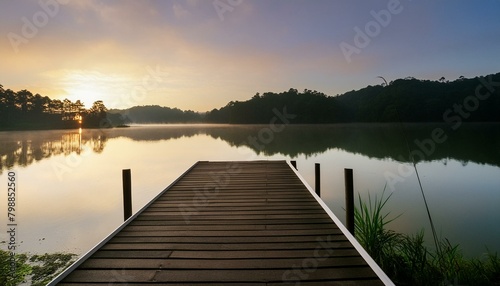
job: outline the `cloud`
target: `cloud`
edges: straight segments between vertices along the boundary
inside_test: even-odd
[[[189,0],[185,1],[187,2],[189,6],[194,7],[198,6],[203,0]]]
[[[165,84],[150,94],[148,104],[168,104],[176,102],[187,108],[203,109],[202,105],[210,102],[208,109],[222,105],[228,100],[246,99],[257,91],[278,91],[301,86],[333,94],[361,87],[378,75],[412,75],[424,78],[436,70],[448,78],[451,72],[465,74],[473,67],[478,74],[485,69],[495,69],[499,41],[495,9],[463,1],[454,9],[462,12],[456,19],[447,17],[458,13],[444,13],[450,6],[442,3],[434,13],[437,4],[405,2],[404,14],[395,16],[391,25],[385,28],[351,63],[347,63],[339,47],[342,41],[352,42],[355,35],[352,27],[362,27],[372,18],[369,11],[383,9],[388,1],[376,1],[367,5],[357,1],[320,1],[313,6],[307,1],[294,1],[285,5],[272,1],[228,1],[238,4],[224,14],[224,21],[220,21],[212,0],[171,0],[165,1],[143,0],[73,0],[61,6],[59,12],[27,43],[21,45],[19,54],[15,54],[5,35],[11,31],[20,32],[23,24],[20,18],[33,16],[40,8],[36,1],[16,1],[0,11],[0,35],[4,35],[0,43],[0,81],[6,88],[19,89],[36,86],[48,96],[65,94],[68,89],[61,84],[66,72],[96,75],[97,85],[109,85],[97,78],[109,76],[128,79],[131,83],[140,80],[146,68],[160,66],[168,71],[170,75]],[[414,20],[423,14],[429,15],[424,24]],[[209,101],[203,99],[207,96],[212,96]],[[121,86],[130,87],[124,81]]]
[[[177,3],[174,3],[172,9],[173,7],[174,14],[177,19],[184,19],[188,18],[191,14],[189,11],[182,7],[183,6]]]

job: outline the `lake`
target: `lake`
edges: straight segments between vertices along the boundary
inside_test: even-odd
[[[69,252],[81,255],[90,249],[123,222],[121,169],[132,169],[133,212],[137,211],[197,161],[210,160],[295,160],[302,176],[314,187],[314,163],[320,163],[322,175],[322,198],[340,219],[344,221],[344,168],[353,168],[355,192],[365,199],[370,195],[392,194],[386,208],[391,217],[402,215],[388,226],[395,231],[412,234],[424,228],[428,244],[432,245],[430,227],[418,181],[411,162],[408,149],[412,152],[438,235],[460,245],[466,255],[477,257],[489,250],[500,252],[500,124],[464,124],[455,130],[451,126],[427,124],[348,124],[341,125],[237,125],[155,125],[110,129],[0,132],[0,185],[1,201],[0,213],[2,229],[7,226],[7,176],[9,169],[16,172],[18,181],[16,219],[18,226],[17,240],[20,244],[17,251],[34,253]],[[7,241],[7,231],[1,231],[0,240]]]

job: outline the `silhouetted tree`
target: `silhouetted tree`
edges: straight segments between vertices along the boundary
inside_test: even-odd
[[[364,88],[335,96],[328,96],[315,90],[305,89],[301,92],[293,88],[280,93],[266,92],[262,94],[257,93],[247,101],[231,101],[224,107],[210,111],[204,115],[191,111],[185,111],[175,108],[155,106],[146,106],[130,108],[120,115],[120,111],[113,111],[113,121],[124,122],[126,113],[129,120],[141,123],[158,123],[207,122],[249,124],[258,123],[265,124],[276,123],[278,119],[283,121],[283,114],[294,115],[284,121],[288,123],[303,123],[307,124],[353,122],[394,122],[400,120],[410,122],[444,122],[453,123],[459,121],[500,122],[500,89],[491,89],[488,99],[478,99],[479,106],[465,116],[454,111],[457,104],[463,106],[466,99],[475,94],[477,87],[482,84],[478,77],[470,79],[461,76],[456,80],[450,83],[443,77],[437,81],[419,80],[412,77],[393,80],[387,85],[368,86]],[[17,93],[0,85],[0,129],[76,128],[79,124],[74,120],[77,114],[83,116],[83,127],[97,127],[110,126],[108,121],[108,111],[102,100],[94,102],[91,108],[86,110],[80,99],[73,103],[68,99],[61,100],[44,97],[38,94],[33,95],[29,90],[22,90]],[[500,82],[500,73],[488,76],[492,82]],[[103,125],[104,120],[108,123]]]
[[[411,122],[444,122],[443,116],[446,111],[463,102],[466,97],[475,94],[475,89],[481,82],[476,79],[459,79],[453,82],[448,82],[442,77],[439,81],[419,80],[412,77],[408,77],[404,79],[397,79],[386,85],[371,86],[333,97],[314,91],[306,89],[301,93],[292,88],[285,92],[279,93],[264,92],[262,96],[255,96],[244,102],[230,102],[224,107],[207,112],[206,118],[207,122],[230,123],[269,123],[276,115],[273,110],[282,111],[286,106],[287,112],[297,115],[290,123],[329,123],[352,122],[395,122],[400,120]],[[480,104],[479,109],[467,118],[460,118],[460,120],[500,122],[500,115],[496,110],[500,110],[500,88],[492,92],[487,104]],[[494,82],[500,81],[500,73],[492,75]],[[446,81],[446,85],[441,84]]]
[[[67,128],[73,128],[78,127],[77,115],[89,115],[93,118],[85,125],[89,127],[99,127],[98,121],[106,117],[107,110],[102,101],[97,101],[90,110],[86,110],[82,102],[78,100],[74,103],[67,98],[62,101],[57,99],[51,100],[49,97],[38,94],[33,95],[30,91],[24,89],[16,92],[9,89],[5,90],[0,84],[0,130],[34,129]]]

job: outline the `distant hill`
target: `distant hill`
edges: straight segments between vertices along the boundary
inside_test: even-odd
[[[291,124],[314,124],[368,122],[443,122],[456,125],[462,122],[500,122],[500,73],[496,74],[468,79],[461,77],[453,82],[446,81],[443,77],[440,81],[421,80],[413,78],[398,79],[385,85],[368,86],[359,90],[346,92],[340,95],[330,96],[320,92],[307,89],[301,92],[292,88],[287,91],[279,93],[266,92],[262,94],[257,93],[247,101],[231,101],[226,106],[204,113],[157,106],[139,106],[124,110],[110,110],[107,117],[115,126],[124,123],[194,123],[267,124],[282,114],[288,114]]]
[[[149,106],[138,106],[123,110],[114,109],[107,112],[112,116],[108,116],[113,122],[115,125],[131,123],[140,123],[144,124],[151,123],[198,123],[202,121],[202,115],[193,111],[183,111],[177,108],[161,107],[157,105],[151,105]],[[124,122],[117,122],[121,119]],[[121,118],[117,116],[121,114]]]
[[[52,99],[24,90],[16,92],[10,89],[4,89],[0,83],[0,130],[60,129],[65,128],[106,128],[132,123],[205,123],[248,124],[290,123],[295,124],[314,124],[364,122],[370,123],[391,122],[438,122],[451,124],[455,128],[463,122],[500,122],[500,73],[467,79],[463,77],[451,82],[442,78],[438,81],[422,80],[411,78],[398,79],[382,85],[370,86],[357,90],[334,96],[330,96],[320,92],[307,89],[301,92],[292,88],[285,92],[256,94],[247,101],[231,101],[226,106],[204,113],[200,113],[189,110],[185,111],[175,108],[163,107],[156,105],[138,106],[123,110],[108,110],[103,101],[97,100],[90,109],[86,109],[80,100],[75,101]]]
[[[457,124],[462,121],[489,122],[500,122],[500,73],[493,75],[468,79],[462,77],[452,82],[448,82],[443,79],[439,81],[419,80],[414,78],[399,79],[391,82],[387,85],[370,86],[356,91],[352,91],[336,96],[328,96],[320,92],[308,90],[301,92],[295,89],[280,93],[271,93],[257,94],[247,101],[231,101],[224,107],[208,112],[205,118],[206,122],[242,124],[253,123],[267,124],[276,116],[277,112],[287,112],[290,116],[295,115],[291,123],[315,124],[320,123],[373,122],[395,122],[399,121],[412,122],[443,122]],[[476,96],[477,89],[483,96]]]

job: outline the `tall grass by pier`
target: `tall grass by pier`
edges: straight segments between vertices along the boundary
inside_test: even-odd
[[[390,217],[390,212],[384,212],[384,207],[392,195],[385,196],[385,189],[380,198],[368,196],[368,202],[363,201],[359,195],[359,203],[355,210],[355,236],[360,243],[393,281],[397,285],[500,285],[500,258],[497,253],[488,252],[484,257],[468,259],[463,256],[459,245],[454,245],[446,238],[440,238],[439,243],[439,250],[431,249],[425,246],[424,235],[424,230],[412,235],[397,233],[387,228],[388,224],[400,216]]]

